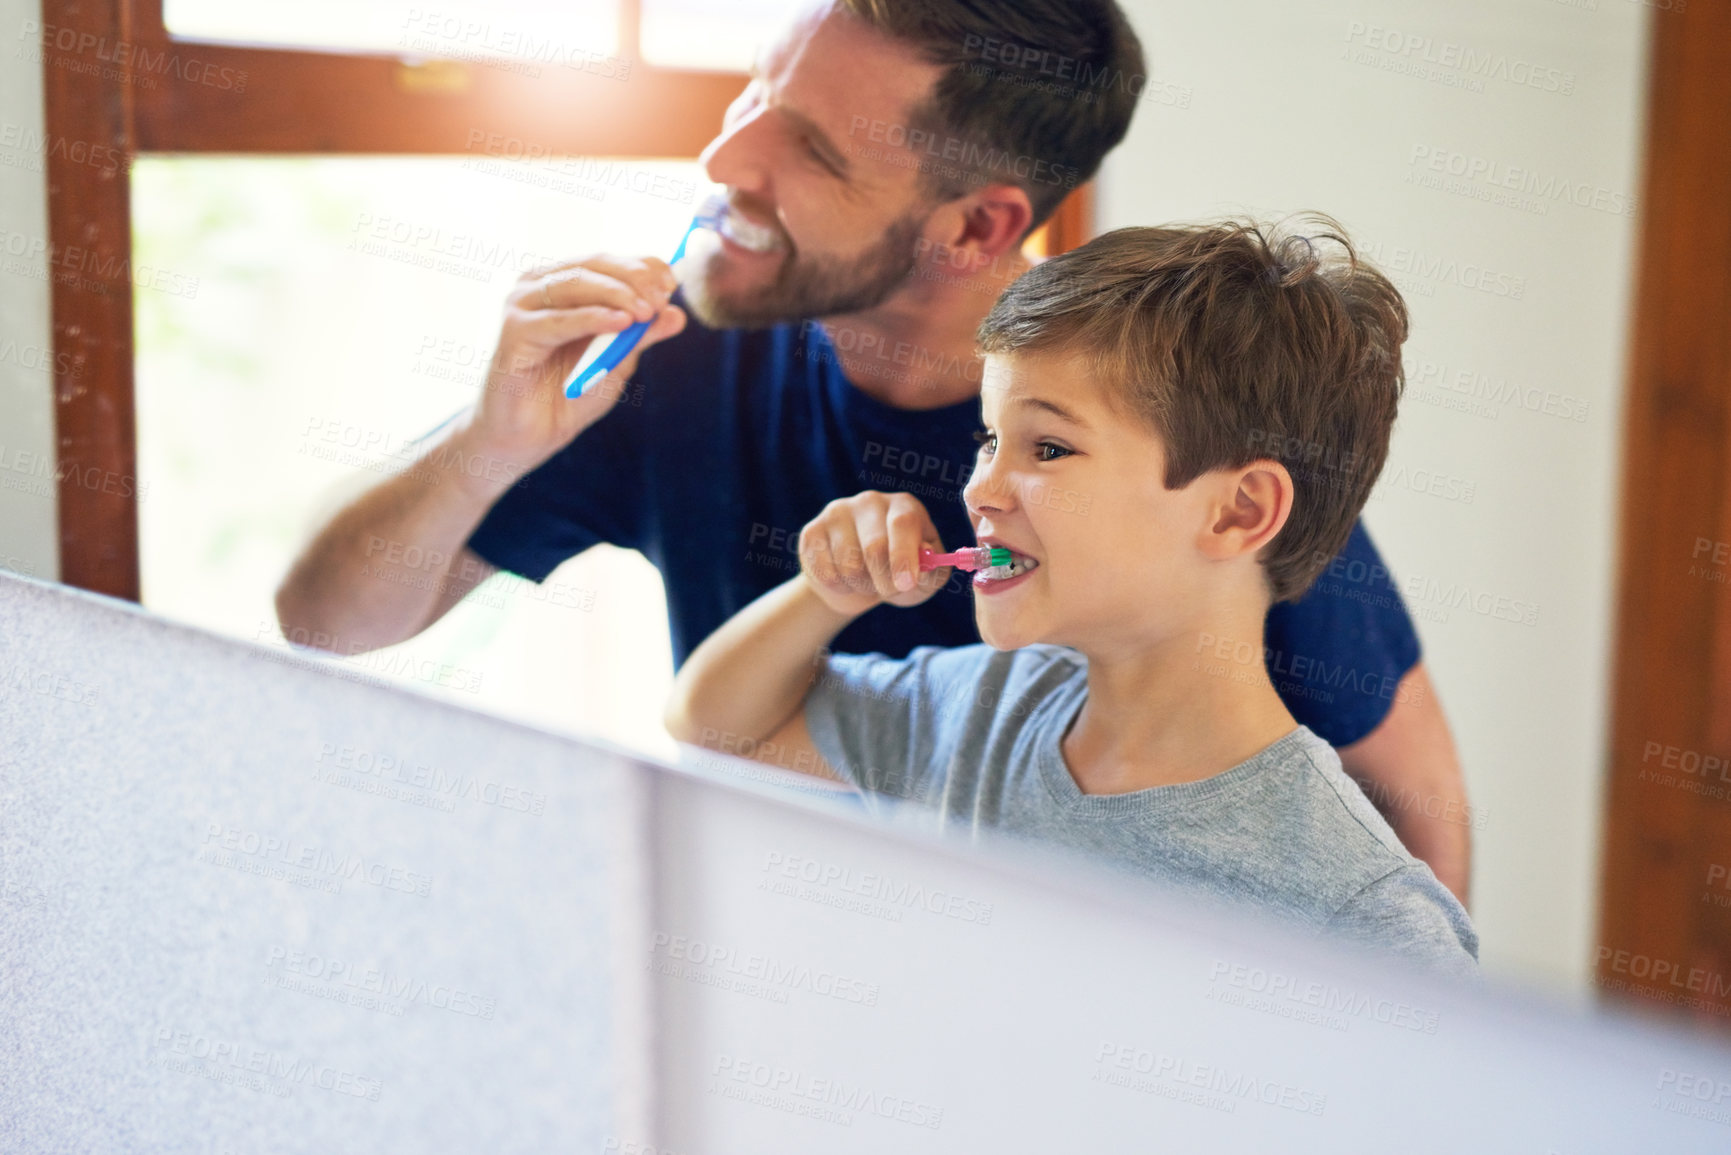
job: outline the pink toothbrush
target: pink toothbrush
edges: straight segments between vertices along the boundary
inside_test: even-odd
[[[1012,557],[1011,552],[1003,547],[976,547],[963,549],[950,553],[941,554],[922,548],[920,552],[920,568],[923,573],[946,565],[965,571],[971,571],[1010,566]]]

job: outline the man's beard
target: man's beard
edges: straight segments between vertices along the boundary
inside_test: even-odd
[[[783,241],[790,246],[774,283],[761,291],[724,297],[708,291],[707,262],[698,266],[684,286],[684,295],[695,317],[708,328],[760,329],[785,322],[857,312],[878,305],[906,281],[916,262],[915,243],[924,222],[923,215],[910,214],[894,222],[875,245],[860,256],[847,261],[831,257],[801,258],[783,233]]]

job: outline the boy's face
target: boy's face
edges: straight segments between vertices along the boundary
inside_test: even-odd
[[[1177,636],[1194,620],[1212,579],[1219,576],[1199,549],[1222,493],[1223,474],[1205,474],[1178,491],[1163,487],[1166,455],[1158,434],[1121,404],[1114,406],[1078,357],[1055,352],[990,355],[985,361],[981,409],[987,437],[963,496],[980,544],[1005,546],[1034,567],[1005,581],[975,582],[976,619],[984,641],[1002,650],[1039,642],[1061,644],[1095,654],[1145,650]]]

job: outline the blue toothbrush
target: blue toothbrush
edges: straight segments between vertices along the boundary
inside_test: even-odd
[[[632,352],[654,321],[653,317],[647,321],[637,322],[615,335],[600,354],[586,365],[578,368],[565,386],[565,394],[568,399],[581,396],[594,380],[611,371]],[[716,193],[703,201],[669,261],[670,265],[676,264],[684,257],[689,239],[698,228],[718,230],[727,211],[725,196]]]

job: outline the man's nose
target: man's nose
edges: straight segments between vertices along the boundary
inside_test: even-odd
[[[714,183],[753,192],[761,192],[766,184],[769,156],[759,123],[759,114],[755,110],[724,124],[721,130],[704,149],[698,159],[708,179]]]

